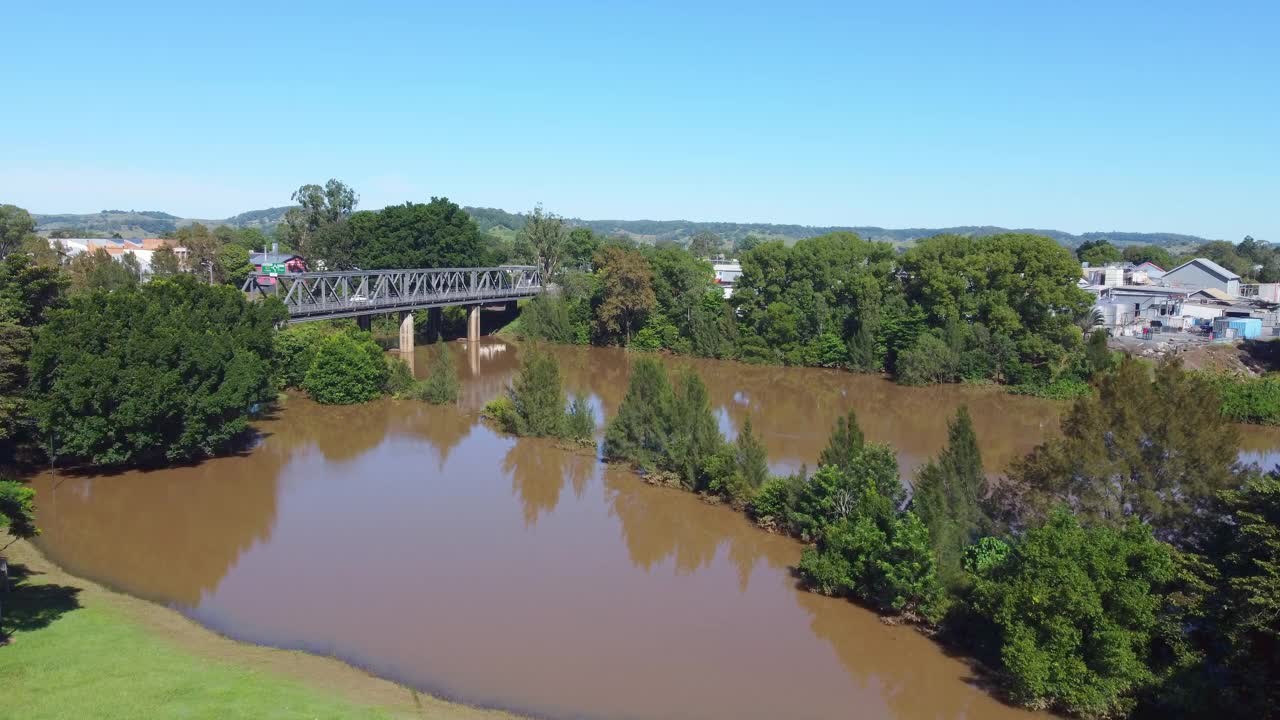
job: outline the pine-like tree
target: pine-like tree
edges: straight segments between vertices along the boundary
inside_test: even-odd
[[[693,370],[686,370],[676,379],[673,406],[673,431],[671,439],[671,461],[678,469],[683,484],[690,489],[702,490],[700,479],[701,469],[705,460],[716,452],[725,442],[711,408],[706,387],[700,377]]]
[[[769,470],[767,462],[767,451],[755,435],[749,416],[738,435],[735,445],[735,454],[738,473],[747,486],[754,490],[762,486],[769,477]]]
[[[510,390],[510,395],[518,420],[519,435],[559,437],[563,432],[565,413],[565,396],[561,383],[559,365],[553,357],[541,351],[533,350],[528,353]]]
[[[865,441],[864,436],[858,424],[855,411],[851,409],[848,414],[847,418],[838,418],[836,427],[830,437],[828,445],[820,454],[818,466],[833,465],[846,470],[850,468],[862,451]]]
[[[667,458],[673,434],[674,394],[667,376],[658,359],[647,357],[635,361],[627,391],[615,417],[609,424],[605,433],[604,456],[608,459],[628,460],[644,466],[655,467]]]
[[[948,446],[918,473],[911,508],[928,529],[931,543],[938,562],[939,573],[948,585],[953,586],[963,583],[965,577],[962,565],[964,549],[990,528],[990,523],[980,504],[987,494],[987,481],[971,418],[965,406],[961,406],[955,417],[948,425]]]

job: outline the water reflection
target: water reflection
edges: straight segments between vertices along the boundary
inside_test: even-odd
[[[764,718],[1026,718],[970,685],[968,669],[910,629],[887,627],[856,605],[799,591],[792,573],[800,545],[752,527],[741,514],[680,491],[648,486],[633,474],[547,440],[508,438],[478,423],[478,409],[504,389],[520,363],[518,347],[486,341],[451,344],[464,385],[458,406],[436,407],[409,401],[385,401],[352,408],[322,407],[292,396],[278,418],[262,422],[263,442],[250,454],[159,472],[36,480],[43,547],[71,569],[148,598],[173,603],[213,628],[240,639],[329,653],[415,687],[474,702],[556,717]],[[946,418],[961,401],[970,405],[989,470],[997,471],[1054,427],[1060,406],[968,388],[904,389],[877,378],[825,371],[751,367],[731,363],[667,360],[699,369],[724,426],[735,432],[749,414],[779,468],[813,464],[836,417],[855,408],[870,439],[893,443],[907,467],[936,452],[945,441]],[[588,393],[601,418],[616,413],[634,356],[615,350],[555,348],[569,393]],[[1246,433],[1246,452],[1273,457],[1280,443],[1275,433]],[[420,355],[415,368],[424,375],[430,363]]]
[[[254,452],[255,464],[262,472],[243,472],[241,458],[223,458],[195,466],[151,472],[133,471],[94,478],[47,472],[32,480],[38,496],[38,523],[42,530],[42,546],[63,567],[143,598],[193,609],[214,590],[244,553],[257,544],[270,542],[277,514],[277,473],[289,454],[272,442]]]

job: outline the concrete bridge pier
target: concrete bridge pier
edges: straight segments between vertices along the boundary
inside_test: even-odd
[[[469,343],[474,343],[478,342],[480,335],[480,325],[481,305],[474,305],[469,308],[468,319],[468,333],[467,338]]]
[[[414,316],[412,311],[401,311],[400,316],[399,339],[399,349],[402,354],[413,354],[415,346]]]
[[[365,332],[371,331],[371,324],[372,316],[367,314],[363,315],[360,315],[356,317],[358,329]]]
[[[428,309],[427,322],[427,338],[428,342],[435,342],[439,340],[442,334],[443,324],[442,308],[438,307],[433,307]]]

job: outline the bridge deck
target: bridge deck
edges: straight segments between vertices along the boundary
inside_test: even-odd
[[[241,288],[255,297],[278,297],[286,304],[291,323],[458,305],[472,305],[534,297],[543,290],[540,268],[516,265],[485,268],[446,268],[434,269],[290,273],[274,276],[263,273],[252,273]]]

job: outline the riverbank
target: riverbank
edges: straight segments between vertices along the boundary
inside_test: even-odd
[[[0,647],[0,693],[9,707],[22,708],[24,718],[214,718],[237,717],[274,718],[426,718],[430,720],[516,720],[514,715],[447,702],[373,676],[335,659],[242,643],[216,634],[172,609],[106,589],[90,581],[66,573],[26,541],[16,541],[3,552],[9,561],[11,589],[0,597],[9,644]],[[12,539],[0,533],[0,548]]]

